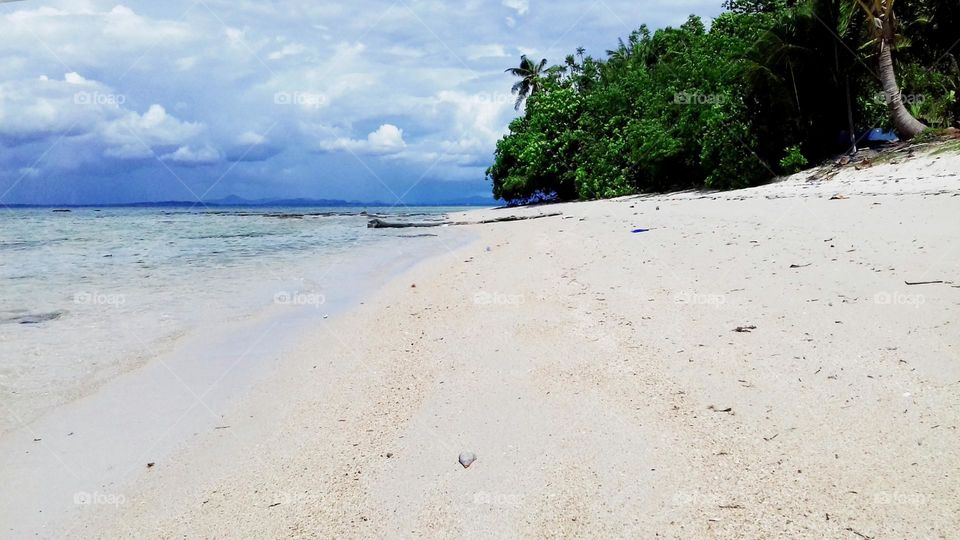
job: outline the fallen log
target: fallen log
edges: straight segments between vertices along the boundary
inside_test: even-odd
[[[542,214],[531,216],[509,216],[477,221],[463,221],[459,222],[451,221],[409,223],[410,222],[390,222],[379,219],[371,219],[368,223],[367,228],[418,228],[448,226],[457,226],[487,224],[519,221],[561,216],[561,212],[556,213]]]
[[[369,220],[367,227],[370,228],[402,228],[425,227],[435,227],[449,224],[449,222],[439,222],[417,223],[409,223],[389,222],[377,218]]]

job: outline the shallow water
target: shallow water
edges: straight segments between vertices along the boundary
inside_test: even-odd
[[[328,299],[350,293],[336,268],[348,263],[351,253],[420,241],[401,237],[401,232],[366,229],[367,216],[351,209],[277,209],[248,210],[126,209],[80,209],[65,213],[31,209],[0,212],[0,400],[6,408],[0,416],[0,433],[27,423],[54,406],[88,394],[103,382],[158,357],[185,338],[271,310],[296,308],[321,315],[330,305]],[[436,219],[450,209],[428,208],[370,211],[388,219]]]

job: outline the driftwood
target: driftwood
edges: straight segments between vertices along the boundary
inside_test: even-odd
[[[447,222],[425,223],[397,223],[384,221],[376,218],[369,221],[367,227],[370,228],[403,228],[426,227],[435,227],[447,224]]]
[[[540,214],[532,216],[510,216],[471,222],[461,221],[462,222],[448,221],[409,223],[401,222],[390,222],[379,219],[371,219],[368,223],[368,228],[418,228],[448,226],[456,226],[486,224],[518,221],[560,216],[563,213]]]

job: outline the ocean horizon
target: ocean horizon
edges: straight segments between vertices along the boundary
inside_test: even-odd
[[[466,208],[499,206],[499,202],[491,197],[480,196],[429,202],[388,203],[383,201],[364,201],[333,199],[290,198],[246,199],[240,197],[229,196],[221,199],[197,201],[177,200],[71,203],[24,203],[0,202],[0,206],[9,209],[27,209],[136,208],[160,208],[175,207],[219,209],[240,208],[359,208],[388,209],[392,210],[414,208]]]

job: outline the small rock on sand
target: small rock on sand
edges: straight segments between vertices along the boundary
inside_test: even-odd
[[[459,463],[465,468],[469,468],[473,462],[477,459],[476,455],[472,452],[466,451],[459,454]]]

